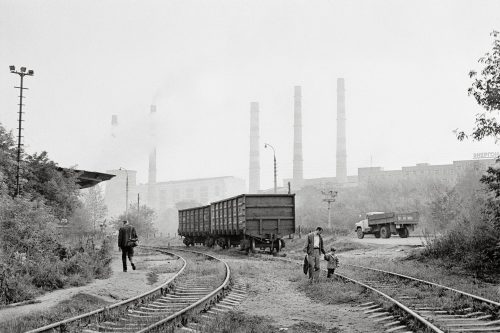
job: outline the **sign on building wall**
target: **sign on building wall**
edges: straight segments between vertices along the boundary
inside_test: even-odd
[[[497,158],[500,154],[499,152],[483,152],[479,153],[474,153],[473,155],[473,159],[477,160],[478,159],[486,159]]]

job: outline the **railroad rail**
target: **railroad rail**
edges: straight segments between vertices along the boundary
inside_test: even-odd
[[[354,283],[372,291],[386,301],[400,309],[404,315],[394,315],[390,313],[380,304],[373,302],[362,304],[361,309],[375,321],[382,323],[388,332],[401,333],[408,333],[418,329],[409,324],[407,319],[401,320],[400,317],[411,318],[427,332],[443,333],[468,332],[500,332],[500,303],[489,299],[432,282],[401,274],[358,265],[344,264],[342,268],[342,274],[336,270],[335,275],[342,280]],[[355,269],[369,271],[384,275],[385,277],[367,276],[363,278],[359,271],[345,272],[347,266]],[[440,305],[435,303],[436,298],[429,297],[437,294],[437,298],[443,298],[447,295],[449,306]],[[302,261],[279,257],[274,259],[302,265]],[[401,279],[406,281],[403,287],[394,279]],[[391,276],[392,281],[386,277]]]
[[[375,292],[398,307],[432,332],[500,332],[500,303],[453,288],[405,275],[373,268],[363,266],[346,264],[345,266],[351,267],[359,271],[355,273],[356,279],[343,274],[337,274],[340,278],[357,283]],[[383,307],[372,304],[366,304],[365,310],[372,314],[374,318],[380,318],[387,315]],[[360,274],[359,270],[377,273],[374,275],[370,275],[359,278]]]
[[[96,332],[148,332],[163,331],[167,326],[185,324],[191,316],[202,311],[207,311],[226,296],[230,289],[231,276],[229,267],[227,263],[211,255],[199,252],[187,250],[178,250],[172,251],[162,248],[146,247],[142,246],[141,248],[175,256],[183,261],[183,265],[179,271],[161,285],[143,294],[109,306],[26,332],[28,333],[51,332],[71,332],[78,331],[87,333]],[[179,279],[185,271],[189,261],[194,259],[187,259],[174,252],[179,251],[194,254],[194,258],[201,255],[208,257],[208,260],[214,260],[223,264],[225,268],[225,274],[222,282],[215,288],[207,288],[201,278],[197,282],[192,279]]]

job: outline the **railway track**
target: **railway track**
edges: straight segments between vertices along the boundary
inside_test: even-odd
[[[105,332],[155,332],[171,330],[175,327],[192,332],[196,332],[196,328],[188,328],[182,325],[188,325],[190,321],[202,312],[202,316],[210,318],[214,314],[229,311],[230,306],[235,306],[244,296],[243,288],[236,284],[235,290],[231,291],[231,273],[228,264],[208,254],[197,252],[177,249],[173,252],[162,248],[142,247],[144,249],[155,251],[176,256],[183,261],[183,266],[177,273],[162,285],[146,293],[118,303],[84,314],[29,331],[28,333],[51,332],[82,332],[86,333]],[[220,274],[213,272],[225,272]],[[210,320],[206,318],[202,320]]]
[[[464,332],[484,333],[500,332],[500,303],[489,299],[432,282],[392,272],[356,265],[345,264],[334,273],[340,279],[360,285],[380,296],[380,302],[369,302],[360,305],[360,309],[375,322],[380,324],[385,332],[403,333],[420,332],[453,333]],[[279,257],[274,259],[302,265],[302,261]]]
[[[341,274],[337,274],[340,278],[360,284],[381,296],[384,301],[395,305],[400,311],[402,317],[412,318],[428,331],[433,332],[500,332],[500,303],[495,301],[435,283],[400,274],[357,265],[345,265]],[[393,326],[391,332],[402,332],[408,330],[406,319],[401,321],[387,312],[385,307],[380,304],[368,303],[363,305],[363,310],[375,320],[385,321]],[[418,331],[417,327],[410,328]]]

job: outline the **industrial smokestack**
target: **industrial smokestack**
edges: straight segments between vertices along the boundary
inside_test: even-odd
[[[156,174],[157,170],[156,169],[156,133],[155,129],[156,113],[156,105],[151,105],[150,110],[150,137],[151,143],[149,157],[148,182],[148,198],[147,198],[149,206],[155,208],[156,206],[155,194]]]
[[[338,78],[337,81],[337,139],[336,162],[336,179],[338,183],[343,183],[347,182],[347,172],[346,139],[346,129],[345,106],[345,91],[344,78]]]
[[[293,169],[293,183],[296,188],[300,188],[302,184],[303,180],[303,166],[302,143],[302,122],[301,105],[302,107],[301,98],[301,86],[294,86],[294,136]]]
[[[156,105],[151,105],[150,110],[150,130],[151,144],[149,156],[148,184],[155,184],[156,182],[156,135],[155,131]]]
[[[249,193],[257,193],[260,189],[260,156],[259,149],[260,151],[259,140],[259,106],[258,102],[250,102],[250,152],[249,175]]]
[[[118,120],[117,115],[112,115],[111,126],[111,135],[114,139],[116,136],[116,135],[118,124]]]

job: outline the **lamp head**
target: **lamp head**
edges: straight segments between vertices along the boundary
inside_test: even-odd
[[[32,75],[30,76],[34,75],[34,71],[32,70],[28,70],[28,75]]]
[[[15,66],[14,65],[10,65],[9,67],[11,72],[15,71]]]
[[[26,67],[22,67],[21,66],[20,71],[24,73],[25,71],[26,73]]]

